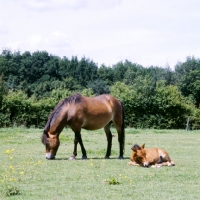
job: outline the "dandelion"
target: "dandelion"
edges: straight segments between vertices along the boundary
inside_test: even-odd
[[[14,159],[12,158],[14,157],[10,157],[10,160]]]
[[[20,175],[24,175],[24,174],[23,170],[21,173],[20,171]]]
[[[39,159],[38,164],[41,164],[41,160],[40,161]]]
[[[5,153],[6,154],[10,154],[10,150],[6,150]]]
[[[124,176],[125,180],[127,177],[128,176]]]

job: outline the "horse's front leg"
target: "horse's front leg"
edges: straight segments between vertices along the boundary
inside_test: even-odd
[[[78,140],[75,135],[74,142],[74,149],[73,153],[69,159],[70,160],[75,160],[75,159],[77,155],[77,148]]]
[[[75,132],[74,145],[74,150],[72,156],[71,155],[70,160],[74,160],[76,158],[77,154],[77,144],[79,143],[81,147],[82,153],[82,159],[87,159],[87,156],[86,151],[83,144],[82,139],[80,132]]]

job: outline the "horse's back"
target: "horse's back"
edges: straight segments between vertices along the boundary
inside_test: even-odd
[[[80,101],[79,102],[75,104],[71,104],[69,107],[68,114],[72,113],[71,114],[71,118],[72,117],[79,119],[79,120],[81,124],[81,128],[84,128],[90,130],[95,130],[104,127],[118,115],[119,115],[119,112],[122,113],[122,109],[120,101],[110,95],[99,95],[101,96],[92,97],[88,97],[82,96]]]

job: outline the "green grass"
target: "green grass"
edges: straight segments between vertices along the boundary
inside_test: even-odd
[[[70,129],[65,129],[61,134],[61,145],[59,149],[55,160],[45,160],[44,147],[41,143],[40,138],[42,130],[38,129],[9,128],[7,129],[0,129],[0,199],[19,200],[22,199],[51,199],[55,200],[70,199],[74,200],[95,199],[125,199],[123,200],[132,199],[163,199],[178,200],[199,199],[200,195],[200,161],[199,157],[200,149],[200,131],[168,130],[152,130],[126,129],[125,160],[117,160],[119,150],[116,131],[113,128],[113,142],[111,159],[107,160],[103,159],[106,149],[106,138],[103,130],[93,131],[91,132],[83,130],[82,135],[83,140],[88,156],[88,160],[81,160],[82,155],[79,146],[77,160],[73,161],[68,160],[73,150],[73,139],[74,135]],[[135,143],[141,144],[145,143],[147,147],[159,147],[167,150],[172,159],[176,163],[176,167],[148,168],[136,167],[127,165],[131,151],[131,146]],[[20,193],[6,198],[5,193],[11,191],[8,189],[16,187]]]

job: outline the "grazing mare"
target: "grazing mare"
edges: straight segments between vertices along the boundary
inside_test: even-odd
[[[82,152],[82,159],[86,159],[87,157],[86,151],[82,141],[81,133],[81,129],[92,130],[96,130],[104,127],[105,132],[107,137],[107,150],[105,158],[109,158],[111,154],[112,139],[112,135],[110,129],[111,123],[113,123],[116,129],[118,134],[119,150],[119,159],[123,159],[124,147],[125,136],[124,127],[124,112],[123,107],[120,101],[112,96],[106,94],[94,97],[86,97],[77,93],[59,102],[50,115],[47,122],[42,135],[42,142],[46,147],[46,159],[55,159],[56,154],[60,143],[59,139],[59,135],[63,128],[67,125],[72,129],[75,134],[74,143],[74,150],[72,156],[69,158],[74,160],[77,155],[77,145],[79,142]]]
[[[132,162],[128,162],[129,165],[140,166],[145,167],[149,167],[153,166],[157,167],[166,166],[175,166],[175,163],[170,159],[169,155],[165,150],[158,148],[150,148],[146,149],[144,144],[141,146],[140,146],[136,144],[131,148],[133,151],[130,157],[131,161]]]

